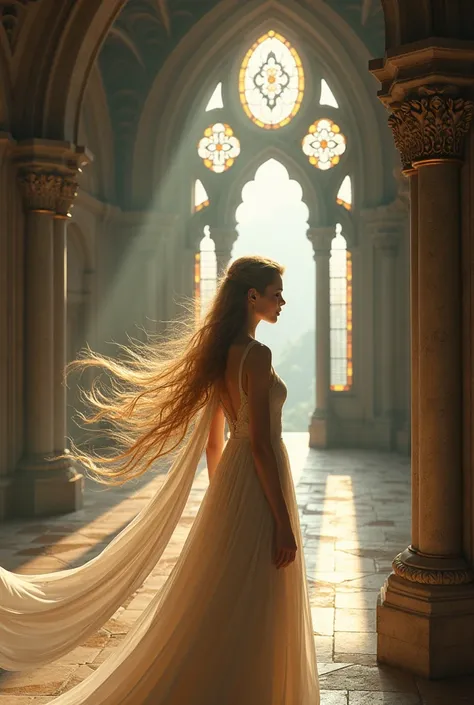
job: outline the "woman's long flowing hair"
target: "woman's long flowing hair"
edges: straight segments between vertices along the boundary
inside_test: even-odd
[[[231,265],[219,284],[216,294],[202,323],[195,329],[155,343],[135,343],[120,347],[125,356],[121,359],[103,356],[88,349],[84,356],[69,365],[69,370],[102,369],[106,374],[96,376],[89,392],[81,389],[81,396],[91,412],[79,414],[86,426],[99,423],[107,429],[106,434],[113,442],[107,453],[82,451],[73,445],[70,456],[78,462],[98,481],[107,484],[119,484],[143,474],[156,461],[179,448],[186,436],[197,414],[208,402],[215,386],[224,376],[229,348],[245,328],[248,314],[248,291],[254,287],[261,295],[283,269],[276,261],[256,256],[239,258]]]

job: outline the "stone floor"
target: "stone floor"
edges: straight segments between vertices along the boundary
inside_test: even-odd
[[[391,558],[409,543],[410,501],[409,461],[405,458],[386,454],[357,451],[309,451],[306,434],[288,434],[285,439],[290,453],[305,543],[305,553],[322,694],[320,705],[474,705],[474,678],[429,682],[376,664],[375,606],[379,589],[391,567]],[[138,483],[118,489],[107,489],[91,484],[87,485],[84,509],[74,514],[50,519],[16,522],[0,525],[0,564],[8,569],[26,573],[40,573],[78,565],[98,554],[147,501],[161,483],[162,477],[157,472]],[[207,473],[202,465],[180,523],[159,565],[141,589],[128,600],[97,634],[58,662],[29,673],[0,673],[0,705],[46,705],[58,694],[67,690],[99,666],[120,641],[172,568],[207,487]]]

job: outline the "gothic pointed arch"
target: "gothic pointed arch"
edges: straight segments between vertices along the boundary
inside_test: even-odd
[[[234,56],[234,63],[230,62],[230,71],[236,71],[249,44],[271,28],[281,32],[294,44],[303,43],[307,55],[317,62],[337,95],[344,96],[346,105],[352,106],[346,117],[352,126],[355,170],[354,178],[358,180],[362,203],[369,205],[383,200],[390,178],[383,172],[384,152],[393,150],[386,124],[386,114],[376,98],[366,67],[369,57],[366,47],[341,17],[325,3],[306,9],[292,0],[260,2],[253,0],[229,12],[221,3],[195,24],[168,58],[152,86],[143,110],[135,144],[132,198],[135,207],[141,208],[152,202],[163,181],[169,178],[170,169],[183,145],[183,136],[189,133],[190,122],[208,100],[209,91],[222,79],[223,63],[229,66],[229,57]],[[329,112],[339,110],[330,106],[324,106]]]
[[[94,156],[94,160],[80,176],[79,185],[91,194],[110,203],[115,202],[115,192],[113,135],[109,112],[109,109],[100,71],[96,62],[91,71],[82,103],[78,135],[79,144],[88,146]]]

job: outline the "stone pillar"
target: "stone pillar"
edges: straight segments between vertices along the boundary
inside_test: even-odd
[[[316,407],[311,419],[309,430],[310,437],[309,441],[310,447],[319,448],[326,448],[330,443],[330,418],[329,399],[331,366],[330,351],[330,276],[329,263],[332,241],[335,236],[335,227],[322,227],[320,228],[309,228],[307,234],[308,239],[312,242],[316,267],[316,306],[315,310],[316,360]]]
[[[217,274],[218,279],[223,275],[230,261],[233,246],[238,236],[238,234],[235,228],[211,227],[210,230],[210,235],[215,244],[216,248]]]
[[[177,313],[176,298],[176,279],[175,275],[176,271],[176,245],[175,230],[173,226],[164,224],[160,227],[161,249],[160,275],[163,294],[162,297],[163,302],[161,318],[161,331],[164,333],[172,328]]]
[[[203,229],[200,223],[190,221],[187,226],[186,233],[186,247],[183,256],[183,272],[185,279],[183,283],[183,289],[187,294],[192,303],[191,311],[194,310],[194,321],[197,326],[201,319],[201,305],[200,290],[197,288],[200,282],[200,244],[203,237]]]
[[[410,315],[411,337],[410,341],[411,347],[411,404],[410,408],[411,426],[411,477],[412,481],[411,494],[412,511],[411,544],[416,551],[419,547],[419,531],[418,527],[419,519],[418,515],[419,499],[419,438],[418,434],[419,414],[419,325],[418,302],[418,171],[413,168],[408,168],[405,172],[410,184],[410,201],[411,205],[410,218]]]
[[[414,467],[413,543],[393,560],[393,571],[381,592],[377,624],[379,661],[411,670],[423,676],[437,678],[474,671],[474,648],[472,640],[474,629],[474,573],[463,555],[462,450],[461,337],[460,170],[464,137],[470,126],[474,111],[474,104],[452,93],[447,86],[424,88],[401,103],[394,103],[390,123],[406,171],[416,170],[417,176],[411,176],[412,205],[417,241],[412,240],[412,336],[413,376]]]
[[[23,431],[21,422],[23,399],[21,356],[23,314],[22,310],[23,288],[23,244],[18,235],[19,226],[16,207],[12,208],[12,197],[15,191],[14,169],[10,162],[14,142],[10,134],[0,131],[0,303],[0,372],[0,522],[12,514],[14,470],[18,451],[22,446]]]
[[[382,371],[380,400],[381,404],[381,413],[384,419],[391,424],[393,420],[395,401],[395,344],[396,300],[395,296],[396,286],[396,262],[399,234],[398,228],[392,228],[390,223],[384,223],[372,230],[373,243],[380,256],[379,260],[381,288],[380,292],[381,300],[381,317],[380,321],[381,327],[381,367]]]
[[[18,145],[15,156],[18,166],[18,178],[26,213],[25,251],[26,255],[25,280],[25,440],[24,452],[15,476],[15,514],[33,516],[57,514],[74,511],[82,505],[83,478],[76,471],[68,459],[56,457],[65,453],[66,417],[66,392],[63,382],[63,377],[66,360],[66,259],[65,220],[76,191],[75,173],[80,164],[87,161],[82,150],[67,143],[32,140]]]
[[[67,407],[67,393],[64,376],[67,363],[67,239],[67,225],[70,209],[77,192],[77,183],[73,175],[62,177],[60,195],[56,203],[56,210],[53,221],[53,259],[54,339],[53,372],[54,424],[54,452],[57,456],[67,453],[66,443],[67,429],[66,411]],[[66,465],[69,461],[63,460]]]

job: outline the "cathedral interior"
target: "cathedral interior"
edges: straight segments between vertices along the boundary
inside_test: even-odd
[[[90,378],[64,380],[64,369],[86,346],[110,356],[130,340],[167,335],[185,311],[199,321],[223,271],[233,258],[254,252],[280,259],[287,268],[287,319],[263,334],[274,351],[276,367],[290,389],[285,421],[304,533],[323,705],[461,705],[474,703],[474,447],[472,440],[474,385],[474,128],[474,3],[464,0],[0,0],[0,566],[30,573],[52,571],[88,560],[134,515],[161,482],[159,472],[137,485],[100,494],[67,457],[68,440],[83,441],[83,431],[73,419],[80,403],[77,384],[88,385]],[[88,674],[124,634],[172,567],[206,487],[206,473],[198,474],[182,524],[158,570],[112,621],[66,662],[26,677],[0,673],[0,705],[43,704]]]

